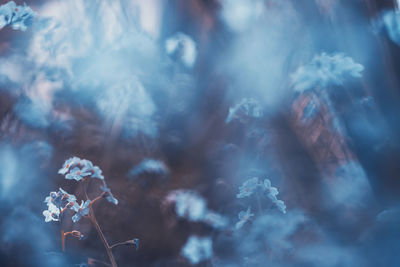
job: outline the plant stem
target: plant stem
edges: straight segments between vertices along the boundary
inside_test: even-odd
[[[90,207],[90,213],[89,218],[95,227],[106,249],[109,259],[111,263],[112,267],[117,267],[117,265],[114,257],[110,247],[99,225],[95,217],[92,207]]]
[[[131,240],[127,241],[121,242],[111,245],[110,247],[111,249],[117,246],[125,245],[129,245],[133,243],[129,241]]]
[[[94,211],[93,210],[92,205],[89,205],[89,209],[90,211],[89,216],[88,216],[91,221],[95,227],[102,241],[105,248],[110,261],[112,267],[117,267],[117,265],[111,249],[99,225],[95,217]],[[84,192],[86,197],[87,200],[88,198],[88,196],[86,188],[86,183],[83,183]],[[94,199],[94,201],[98,200],[100,196],[98,198]]]
[[[64,230],[61,230],[61,237],[62,247],[62,251],[65,252],[65,239]]]

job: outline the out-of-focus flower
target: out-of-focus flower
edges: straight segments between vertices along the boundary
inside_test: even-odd
[[[258,18],[262,15],[264,2],[261,0],[222,0],[221,2],[222,6],[221,15],[222,20],[225,22],[230,29],[236,32],[242,32],[250,28],[250,26],[256,22]]]
[[[184,217],[192,221],[202,221],[207,211],[206,206],[206,201],[200,196],[196,192],[187,190],[177,190],[172,192],[167,196],[167,200],[175,202],[175,210],[176,214],[180,217]]]
[[[272,202],[282,213],[286,213],[286,206],[282,200],[278,200],[276,196],[279,194],[279,190],[271,185],[271,181],[269,179],[265,179],[264,182],[264,188],[268,197]]]
[[[17,116],[27,125],[31,127],[41,129],[46,128],[49,124],[49,110],[47,105],[43,101],[35,99],[35,100],[25,96],[21,96],[17,103],[14,107],[14,111]]]
[[[361,73],[364,68],[361,64],[357,63],[350,57],[345,56],[340,53],[329,55],[323,52],[322,54],[315,56],[311,62],[298,68],[296,72],[292,76],[292,81],[295,90],[301,92],[320,86],[324,87],[332,85],[342,85],[346,77],[353,77],[358,78],[362,76]]]
[[[10,24],[14,30],[20,30],[24,31],[32,24],[35,13],[25,4],[25,2],[23,6],[17,6],[14,0],[0,6],[0,29]]]
[[[152,173],[160,175],[164,175],[169,172],[167,167],[162,161],[153,159],[144,159],[130,171],[130,175],[134,177],[135,176],[145,173]]]
[[[79,181],[86,177],[91,175],[92,174],[89,169],[81,169],[77,167],[76,167],[71,170],[70,171],[65,177],[66,179]]]
[[[71,208],[77,213],[72,217],[72,221],[75,222],[79,221],[82,217],[88,215],[90,211],[89,206],[90,202],[91,202],[90,200],[86,200],[84,203],[82,200],[80,205],[79,205],[75,202],[73,207]]]
[[[165,46],[167,54],[174,58],[176,58],[182,62],[186,67],[191,68],[194,64],[196,60],[197,54],[196,44],[193,39],[184,33],[178,32],[166,40]]]
[[[276,200],[273,201],[273,203],[278,209],[279,210],[283,213],[285,214],[286,212],[286,207],[285,203],[281,200],[276,199]]]
[[[376,220],[381,223],[386,222],[386,223],[390,222],[398,224],[400,221],[400,209],[399,207],[395,207],[390,209],[384,210],[381,212],[376,216]]]
[[[267,195],[272,201],[276,200],[276,195],[280,194],[279,193],[278,189],[274,187],[273,188],[269,179],[265,179],[264,182],[264,187],[266,191]]]
[[[398,45],[400,45],[400,13],[397,11],[389,10],[387,11],[386,11],[379,17],[377,21],[377,25],[380,26],[379,28],[383,27],[386,31],[389,37],[392,41]]]
[[[236,119],[240,120],[241,121],[248,117],[259,118],[263,117],[263,110],[261,104],[256,100],[252,98],[244,98],[243,100],[233,107],[229,108],[229,113],[226,119],[227,124]]]
[[[30,157],[38,159],[41,161],[50,159],[53,152],[53,148],[48,142],[44,141],[34,141],[24,145],[22,148],[22,152],[24,155],[28,155]]]
[[[242,228],[245,223],[255,214],[251,213],[251,209],[249,206],[248,209],[245,211],[240,211],[238,215],[239,220],[236,224],[236,229],[238,229]]]
[[[259,185],[259,181],[258,177],[254,177],[244,182],[242,186],[240,187],[239,188],[239,194],[237,194],[237,198],[244,198],[249,196],[253,194]]]
[[[212,247],[212,242],[211,238],[207,237],[202,238],[195,236],[190,236],[188,240],[182,249],[181,254],[187,259],[188,259],[191,264],[196,264],[207,259],[211,258],[213,254]]]
[[[118,203],[118,200],[112,195],[111,191],[107,186],[105,183],[102,187],[101,185],[101,189],[104,193],[105,192],[104,196],[108,202],[110,202],[114,204],[115,205],[119,204]]]
[[[217,229],[222,229],[226,227],[227,227],[229,222],[227,218],[215,212],[211,211],[207,211],[207,212],[203,220],[204,222],[204,223],[208,224],[214,228]]]

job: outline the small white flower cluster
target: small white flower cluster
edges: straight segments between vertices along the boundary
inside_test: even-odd
[[[58,192],[50,192],[50,195],[44,201],[49,208],[43,212],[46,222],[55,221],[60,221],[60,215],[68,208],[74,211],[75,215],[71,218],[73,222],[77,222],[83,217],[89,214],[91,200],[81,201],[81,204],[79,205],[75,196],[66,192],[61,187]],[[74,157],[65,161],[64,165],[57,173],[64,175],[66,179],[72,179],[78,181],[82,181],[87,177],[99,179],[104,183],[101,187],[103,192],[103,196],[110,202],[116,205],[118,204],[118,200],[114,198],[110,190],[107,186],[101,171],[99,167],[93,165],[89,160]]]
[[[77,157],[73,157],[67,160],[66,160],[62,168],[57,173],[64,175],[66,179],[80,181],[86,178],[96,178],[101,180],[103,184],[101,187],[102,190],[105,194],[105,198],[110,202],[116,205],[118,204],[118,199],[114,198],[109,188],[108,188],[101,170],[98,166],[94,166],[91,161],[85,159],[81,159]]]
[[[240,211],[238,215],[239,221],[238,221],[235,226],[237,230],[238,229],[242,228],[245,223],[250,220],[250,218],[254,216],[254,215],[255,214],[251,213],[251,209],[249,206],[248,209],[245,211]]]
[[[166,198],[168,202],[174,202],[175,206],[175,211],[178,217],[185,218],[190,221],[197,222],[203,222],[211,226],[216,229],[222,229],[226,227],[229,223],[227,218],[222,215],[207,208],[207,204],[205,199],[193,191],[187,190],[177,190],[170,192]]]
[[[50,195],[46,198],[44,202],[48,205],[48,209],[42,212],[45,217],[45,221],[47,222],[54,221],[59,221],[59,217],[63,210],[69,207],[73,207],[76,202],[76,197],[73,195],[68,193],[61,188],[60,187],[58,192],[50,192]]]
[[[96,178],[103,180],[104,180],[104,177],[101,170],[98,166],[93,166],[92,162],[88,160],[84,159],[81,159],[77,157],[73,157],[67,160],[66,160],[63,166],[58,172],[60,174],[65,175],[65,178],[68,179],[72,180],[73,179],[77,181],[81,181],[82,179],[87,177]]]
[[[175,58],[188,68],[192,68],[195,63],[197,55],[196,43],[191,37],[181,32],[178,32],[166,40],[165,45],[166,51],[168,55]]]
[[[332,85],[342,85],[346,77],[351,77],[358,78],[362,76],[361,73],[364,68],[361,64],[357,63],[350,57],[348,57],[340,53],[330,54],[323,53],[315,56],[311,62],[298,68],[297,71],[292,74],[292,82],[295,90],[301,92],[320,86],[324,87]]]
[[[169,172],[168,168],[162,161],[148,158],[143,160],[137,165],[134,168],[133,167],[129,173],[131,177],[133,177],[146,173],[152,174],[163,175],[167,174]]]
[[[72,217],[72,221],[75,222],[79,221],[82,217],[88,215],[90,210],[89,206],[91,202],[89,199],[84,202],[82,200],[80,205],[78,204],[75,196],[66,192],[61,187],[58,192],[50,192],[50,195],[46,198],[44,202],[48,205],[48,209],[42,212],[45,217],[45,222],[56,221],[60,221],[60,215],[68,208],[74,211],[75,215]]]
[[[243,198],[251,196],[256,190],[261,189],[264,194],[271,200],[274,206],[283,213],[286,213],[286,207],[285,203],[277,198],[277,196],[279,193],[278,189],[272,186],[269,179],[265,179],[263,183],[259,181],[259,177],[253,177],[244,182],[242,186],[239,187],[239,194],[237,194],[237,198]],[[249,219],[255,215],[251,211],[250,207],[245,211],[241,211],[238,216],[240,220],[236,224],[236,229],[240,229]]]
[[[202,238],[200,237],[194,236],[190,236],[188,240],[184,246],[181,251],[181,253],[185,258],[189,260],[191,264],[197,264],[202,261],[203,261],[212,257],[213,253],[212,246],[212,242],[211,238],[207,237]]]
[[[78,204],[75,196],[66,192],[60,187],[58,192],[50,192],[50,195],[46,198],[44,202],[48,205],[48,209],[42,212],[45,217],[45,222],[55,221],[59,221],[61,214],[68,208],[76,212],[76,213],[72,218],[73,222],[77,222],[84,216],[89,214],[89,209],[90,199],[84,202],[82,201],[80,205]]]
[[[229,108],[229,113],[225,121],[227,124],[234,120],[237,120],[242,121],[249,117],[256,118],[261,118],[263,115],[263,109],[259,101],[256,100],[252,98],[244,98],[243,100],[233,107]]]

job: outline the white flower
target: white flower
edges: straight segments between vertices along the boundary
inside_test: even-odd
[[[211,238],[206,237],[202,238],[195,236],[190,236],[188,240],[182,249],[181,254],[190,261],[191,264],[196,264],[207,259],[211,258],[213,254],[212,246],[212,242]]]
[[[236,224],[236,229],[238,229],[242,228],[244,224],[248,221],[249,221],[250,218],[254,216],[254,215],[255,214],[251,213],[251,209],[249,206],[248,209],[245,211],[240,211],[240,213],[238,215],[239,220]]]
[[[259,185],[258,177],[254,177],[254,178],[249,179],[243,183],[244,184],[240,187],[239,188],[239,194],[237,194],[237,198],[244,198],[249,196],[253,194],[258,187]]]

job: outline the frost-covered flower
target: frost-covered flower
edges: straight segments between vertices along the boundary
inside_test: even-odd
[[[207,211],[207,212],[203,220],[203,222],[208,224],[214,228],[218,229],[222,229],[226,227],[227,227],[229,222],[227,218],[215,212],[211,211]]]
[[[239,188],[239,194],[237,194],[237,198],[244,198],[249,196],[253,194],[259,185],[258,177],[254,177],[244,182],[242,186],[240,187]]]
[[[93,166],[92,162],[88,160],[84,159],[81,159],[77,157],[73,157],[65,161],[64,165],[63,166],[58,172],[60,174],[65,175],[66,180],[67,179],[79,181],[86,177],[97,178],[103,180],[104,180],[104,177],[101,170],[98,166]]]
[[[134,177],[135,176],[145,173],[152,173],[160,175],[163,175],[169,172],[167,167],[162,161],[154,159],[144,159],[130,171],[130,175]]]
[[[50,196],[46,197],[44,202],[48,205],[47,206],[53,205],[59,209],[63,209],[64,208],[68,205],[73,205],[69,203],[77,202],[76,201],[76,197],[73,195],[68,193],[64,190],[61,188],[60,187],[58,192],[52,191],[54,192],[50,192]]]
[[[97,178],[103,180],[104,180],[104,176],[102,175],[102,171],[98,166],[94,166],[92,169],[92,173],[91,177],[93,178]]]
[[[252,212],[251,214],[251,209],[249,206],[248,209],[245,211],[240,211],[238,215],[239,220],[236,224],[236,229],[238,229],[242,228],[244,224],[248,221],[250,221],[248,220],[255,215]]]
[[[276,200],[273,201],[273,203],[278,209],[279,210],[283,213],[285,214],[286,212],[286,207],[285,203],[281,200],[276,199]]]
[[[382,14],[378,20],[378,24],[385,29],[391,40],[398,45],[400,45],[400,13],[397,11],[390,10],[383,13]]]
[[[172,192],[167,196],[167,200],[175,202],[175,211],[177,216],[186,218],[192,221],[199,221],[203,220],[207,210],[206,205],[206,201],[200,196],[196,192],[187,190],[177,190]]]
[[[58,206],[62,205],[61,204],[61,199],[62,195],[57,192],[54,191],[49,193],[51,194],[47,197],[46,197],[44,202],[49,206],[51,204]]]
[[[102,187],[101,185],[101,189],[104,193],[105,192],[104,196],[108,202],[110,202],[114,204],[115,205],[119,204],[118,203],[118,200],[112,195],[111,191],[106,185],[105,183]]]
[[[291,76],[295,91],[302,92],[311,89],[317,86],[320,86],[324,87],[332,85],[342,85],[346,77],[351,77],[358,78],[362,76],[361,73],[364,68],[361,64],[357,63],[350,57],[345,56],[340,53],[329,55],[323,52],[322,54],[315,56],[311,62],[298,68],[296,72]]]
[[[60,174],[64,175],[69,172],[70,168],[74,166],[75,166],[80,163],[81,159],[77,157],[73,157],[71,158],[66,160],[63,166],[58,172]]]
[[[48,202],[48,209],[43,211],[43,215],[45,216],[45,222],[55,221],[59,221],[60,209],[55,205],[50,202]]]
[[[268,197],[273,201],[277,199],[276,197],[279,193],[278,189],[274,187],[273,188],[269,179],[265,179],[264,182],[264,187],[266,191]]]
[[[181,254],[187,259],[188,259],[191,264],[196,264],[207,259],[211,258],[213,254],[212,246],[212,242],[211,238],[207,237],[202,238],[200,237],[194,236],[190,236],[188,240],[184,246],[181,251]]]
[[[75,202],[72,208],[76,213],[72,218],[72,221],[75,222],[79,221],[82,217],[88,215],[90,211],[90,210],[89,206],[91,201],[90,200],[86,200],[84,203],[82,200],[80,205],[79,205]]]
[[[180,60],[185,66],[189,68],[193,66],[196,60],[197,54],[196,44],[193,39],[184,33],[178,32],[171,37],[167,39],[165,45],[167,54]]]
[[[79,181],[86,177],[91,175],[93,173],[88,169],[81,169],[77,167],[76,167],[71,170],[70,171],[65,177],[66,179]]]
[[[278,200],[276,196],[279,194],[279,190],[271,185],[271,181],[269,179],[265,179],[264,182],[264,187],[268,197],[272,202],[282,213],[286,213],[286,207],[285,203],[281,200]]]
[[[14,30],[20,30],[25,31],[29,25],[31,25],[33,18],[35,14],[30,7],[29,8],[24,2],[24,6],[17,6],[14,0],[0,6],[0,29],[10,24]]]
[[[61,188],[59,188],[59,191],[62,195],[62,199],[66,199],[69,202],[76,202],[76,200],[77,200],[75,196],[66,192],[66,191]]]
[[[260,118],[263,116],[263,109],[259,101],[256,100],[252,98],[244,98],[238,104],[233,107],[229,108],[229,113],[226,119],[227,124],[236,119],[240,120],[241,121],[247,117]]]
[[[76,202],[76,197],[73,195],[68,193],[60,187],[58,192],[52,191],[54,192],[50,192],[50,196],[46,197],[44,202],[48,205],[48,209],[42,212],[45,217],[45,222],[54,221],[59,221],[59,217],[62,212],[67,208],[75,209],[74,208],[74,206],[78,205]]]

